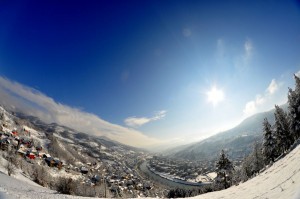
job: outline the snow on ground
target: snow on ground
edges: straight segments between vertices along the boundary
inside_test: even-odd
[[[34,186],[30,184],[25,183],[12,177],[7,176],[7,175],[0,172],[0,198],[9,199],[21,198],[24,199],[42,199],[40,198],[47,199],[67,199],[71,198],[76,199],[88,199],[88,197],[79,197],[61,194],[59,194],[55,191],[47,189],[48,188]]]
[[[79,174],[74,174],[74,172],[70,173],[71,172],[66,172],[64,168],[60,170],[56,168],[50,168],[48,171],[51,176],[55,178],[63,177],[66,178],[72,178],[74,180],[82,179],[83,177],[82,175],[78,173]]]
[[[257,176],[250,180],[237,186],[234,186],[225,190],[205,194],[194,197],[194,199],[245,199],[249,198],[266,199],[300,199],[300,145],[292,151],[285,157],[275,163],[270,167]],[[31,199],[44,198],[48,199],[61,198],[79,198],[83,199],[82,197],[78,197],[59,194],[52,190],[47,189],[36,184],[28,183],[28,179],[17,179],[14,177],[10,177],[5,174],[2,167],[0,174],[0,198],[8,199],[20,198]]]
[[[29,132],[30,132],[30,138],[31,136],[34,140],[39,142],[43,148],[47,148],[46,147],[50,142],[50,140],[46,138],[45,133],[39,132],[34,129],[29,127],[25,125],[23,125],[23,129],[24,129]]]
[[[31,134],[38,134],[38,132],[36,130],[25,125],[23,125],[23,128],[27,131],[31,132]]]
[[[208,173],[205,175],[211,179],[214,179],[217,175],[217,173],[215,172],[209,172],[211,173]]]
[[[4,114],[3,115],[3,119],[1,120],[5,121],[3,122],[10,125],[14,124],[14,121],[11,119],[12,115],[5,110],[1,105],[0,108],[0,113]]]
[[[89,145],[92,147],[98,147],[99,145],[95,142],[89,142]]]
[[[269,168],[257,176],[248,181],[237,186],[232,187],[222,191],[214,192],[209,193],[195,197],[197,199],[228,199],[237,199],[244,198],[242,199],[252,198],[267,199],[265,198],[274,199],[300,199],[300,144],[297,148],[290,152],[287,156],[280,160],[276,162]]]
[[[53,137],[54,136],[60,139],[65,141],[66,142],[70,143],[74,143],[74,141],[70,139],[66,138],[65,138],[61,136],[56,133],[53,133]]]
[[[6,160],[2,158],[1,153],[0,156],[0,199],[39,199],[43,198],[44,199],[67,199],[71,198],[78,199],[76,198],[84,199],[88,197],[77,197],[61,194],[56,193],[58,192],[43,187],[35,183],[29,179],[25,176],[23,174],[21,170],[17,170],[15,174],[10,177],[7,175],[7,171],[4,169],[4,165],[8,162]]]
[[[7,128],[2,126],[2,131],[8,133],[10,133],[12,130],[13,129]]]
[[[41,186],[32,181],[26,177],[20,169],[16,169],[16,173],[12,175],[15,178],[19,180],[24,182],[25,183],[35,186],[41,187]],[[7,163],[7,162],[4,158],[0,156],[0,172],[5,173],[3,174],[7,174],[7,172],[5,168],[4,167]],[[1,188],[1,184],[0,186]],[[1,196],[0,198],[1,199]]]
[[[199,175],[194,179],[190,181],[192,182],[210,182],[210,178],[204,175]]]

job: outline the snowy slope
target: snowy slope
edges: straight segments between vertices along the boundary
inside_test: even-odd
[[[297,148],[290,152],[287,156],[273,164],[273,165],[257,176],[250,180],[237,186],[232,187],[226,190],[215,192],[210,193],[201,195],[194,198],[201,199],[222,199],[238,199],[242,198],[244,199],[251,198],[288,199],[300,199],[300,144]]]
[[[300,145],[292,151],[285,157],[277,162],[271,167],[254,178],[242,184],[230,188],[226,190],[206,194],[195,197],[195,198],[204,199],[208,198],[219,199],[259,198],[264,198],[275,199],[280,198],[287,199],[291,198],[293,199],[300,198]],[[77,197],[59,194],[56,192],[37,185],[28,179],[19,172],[14,176],[12,177],[7,176],[3,166],[6,161],[0,158],[0,174],[0,199],[5,198],[29,198],[33,199],[38,198],[80,198],[82,197]],[[31,132],[32,137],[40,141],[43,145],[47,144],[44,140],[48,141],[43,133],[24,125],[23,128]],[[5,121],[8,127],[9,132],[15,127],[14,123],[12,119],[14,117],[0,107],[0,113],[3,112]],[[98,144],[89,139],[84,135],[82,135],[79,140],[88,143],[95,148]],[[111,148],[121,150],[122,149],[112,145]],[[107,148],[101,144],[102,150]],[[57,134],[59,138],[63,136]]]
[[[267,199],[265,198],[274,199],[300,199],[300,145],[292,151],[285,157],[277,162],[272,166],[254,178],[237,186],[232,187],[226,190],[204,194],[193,198],[198,199],[236,199],[259,198]],[[81,197],[77,197],[60,194],[54,191],[38,186],[33,185],[6,175],[2,172],[0,172],[0,198],[29,198],[33,199],[40,198],[46,198],[50,199],[59,198],[79,198],[84,199]]]
[[[0,199],[5,199],[26,198],[33,198],[31,199],[40,198],[50,198],[48,199],[57,198],[73,198],[75,197],[59,194],[57,194],[57,192],[43,187],[35,183],[23,175],[21,170],[16,170],[16,174],[12,175],[12,177],[8,176],[6,171],[3,166],[8,162],[0,156]]]
[[[0,199],[13,199],[17,198],[28,199],[58,199],[79,198],[83,199],[88,197],[78,197],[67,195],[59,194],[55,191],[50,190],[46,188],[42,187],[35,186],[16,179],[0,172]]]

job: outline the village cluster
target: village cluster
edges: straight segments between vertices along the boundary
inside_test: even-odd
[[[2,132],[0,132],[0,148],[3,150],[13,150],[17,152],[15,153],[28,161],[31,161],[37,159],[35,158],[43,159],[48,166],[52,167],[56,167],[60,169],[62,168],[63,164],[63,162],[57,158],[52,157],[47,153],[45,153],[42,146],[39,142],[34,140],[35,139],[31,137],[31,132],[25,128],[22,129],[20,133],[16,128],[15,129],[11,131],[6,129],[6,131]],[[6,124],[2,124],[2,129],[4,129],[8,126]]]
[[[51,141],[47,138],[45,133],[36,131],[36,130],[25,125],[17,125],[7,116],[2,116],[0,138],[0,149],[3,151],[14,151],[19,157],[32,164],[46,165],[49,167],[48,171],[50,175],[59,177],[62,176],[66,176],[80,181],[86,185],[91,187],[99,185],[99,187],[102,191],[102,196],[123,196],[125,195],[129,197],[147,196],[151,193],[155,197],[155,192],[153,183],[147,180],[140,175],[138,170],[136,164],[143,159],[143,152],[138,152],[125,150],[117,146],[108,147],[102,146],[100,150],[91,156],[83,152],[91,151],[87,145],[72,145],[77,147],[77,152],[82,156],[86,156],[86,161],[83,162],[73,157],[74,161],[71,163],[62,158],[52,157],[50,152],[47,147]],[[58,138],[61,148],[65,147],[71,143],[66,143],[63,139],[59,140],[59,135]]]

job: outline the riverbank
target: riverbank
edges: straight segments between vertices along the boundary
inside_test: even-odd
[[[191,186],[201,186],[206,185],[211,183],[208,182],[191,182],[187,181],[177,178],[165,173],[158,172],[153,169],[146,163],[146,167],[153,173],[161,177],[176,183],[178,183]]]
[[[150,170],[147,166],[147,162],[145,160],[144,162],[140,164],[139,169],[142,172],[150,179],[166,186],[172,188],[192,189],[202,188],[205,185],[211,184],[209,183],[198,183],[196,184],[192,182],[180,181],[179,179],[175,179],[165,178],[154,172]]]

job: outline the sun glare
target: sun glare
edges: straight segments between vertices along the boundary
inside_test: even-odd
[[[208,102],[212,103],[215,106],[220,103],[220,102],[224,100],[224,95],[223,91],[219,89],[214,86],[215,87],[212,87],[210,91],[207,92]]]

